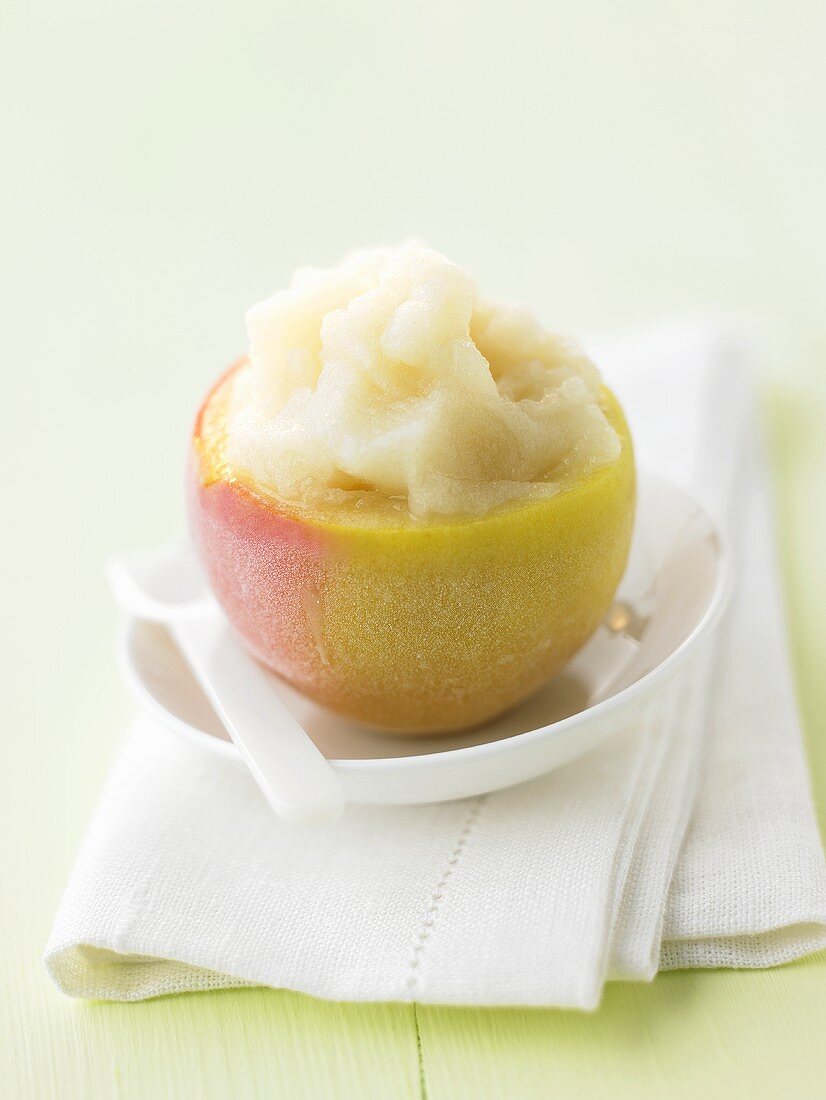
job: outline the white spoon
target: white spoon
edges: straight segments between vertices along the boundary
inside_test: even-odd
[[[275,813],[287,821],[299,823],[321,823],[335,820],[343,811],[344,797],[340,781],[325,758],[280,697],[274,678],[247,656],[232,636],[212,597],[194,555],[178,547],[165,551],[110,559],[106,566],[109,583],[119,605],[132,616],[165,624]]]

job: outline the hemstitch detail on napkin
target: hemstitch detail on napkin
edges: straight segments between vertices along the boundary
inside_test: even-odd
[[[408,965],[409,973],[406,984],[410,997],[414,998],[419,989],[422,959],[433,928],[445,889],[462,855],[478,821],[482,808],[491,796],[484,794],[476,797],[469,812],[457,841],[446,862],[441,875],[428,901],[428,905],[414,944],[411,958]]]

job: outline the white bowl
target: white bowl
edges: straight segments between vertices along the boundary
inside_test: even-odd
[[[411,804],[462,798],[517,784],[559,767],[635,721],[662,693],[664,686],[710,643],[730,587],[729,558],[719,533],[701,505],[681,489],[650,475],[640,477],[637,520],[628,568],[606,621],[562,673],[513,710],[484,725],[462,733],[430,736],[383,734],[337,716],[278,680],[286,702],[339,775],[348,801],[360,803]],[[121,668],[136,699],[169,729],[205,750],[243,767],[241,758],[163,625],[133,619],[128,621],[120,641]]]

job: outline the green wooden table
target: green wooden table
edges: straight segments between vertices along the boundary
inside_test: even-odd
[[[290,992],[257,990],[183,996],[128,1006],[69,1002],[51,987],[38,961],[75,850],[131,707],[117,680],[112,651],[115,618],[102,580],[101,559],[113,549],[160,542],[181,526],[181,464],[188,423],[203,388],[244,343],[240,314],[309,257],[327,263],[352,244],[421,234],[476,272],[486,291],[533,305],[546,322],[574,330],[621,325],[676,311],[714,309],[748,315],[765,355],[763,391],[772,447],[793,649],[816,795],[826,807],[826,576],[824,572],[826,455],[826,238],[824,133],[826,9],[818,2],[703,0],[684,6],[521,0],[493,7],[428,0],[418,5],[236,3],[221,10],[190,2],[111,5],[98,0],[38,6],[11,0],[0,13],[0,90],[4,107],[0,193],[3,337],[2,732],[0,736],[0,1096],[13,1098],[314,1097],[402,1098],[571,1097],[822,1097],[825,1091],[826,958],[767,972],[669,972],[649,986],[613,985],[597,1014],[322,1003]]]

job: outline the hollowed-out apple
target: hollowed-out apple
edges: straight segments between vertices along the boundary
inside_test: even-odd
[[[196,420],[191,458],[190,513],[194,538],[217,599],[246,646],[263,663],[316,701],[352,718],[387,730],[437,732],[473,726],[511,707],[560,670],[591,635],[610,604],[626,563],[634,515],[635,475],[631,441],[621,408],[609,390],[602,388],[599,404],[622,443],[618,459],[562,484],[554,495],[501,507],[480,518],[422,521],[391,512],[306,514],[281,502],[226,460],[227,409],[235,377],[248,366],[242,359],[212,388]]]

